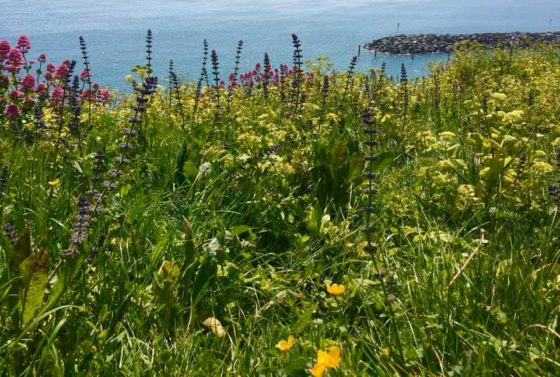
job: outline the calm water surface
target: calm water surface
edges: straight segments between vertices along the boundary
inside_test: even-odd
[[[240,0],[56,0],[0,0],[1,17],[0,38],[14,40],[21,34],[27,34],[31,37],[33,54],[46,53],[50,61],[58,62],[64,59],[80,59],[78,38],[81,34],[87,41],[94,77],[103,85],[125,89],[123,78],[135,64],[144,64],[144,37],[146,29],[151,28],[154,33],[154,63],[157,75],[166,76],[169,59],[174,59],[178,70],[188,80],[196,80],[199,71],[202,52],[202,40],[207,37],[211,49],[217,49],[223,72],[232,70],[236,42],[241,39],[245,42],[242,60],[243,68],[248,69],[267,51],[274,65],[291,62],[291,33],[296,32],[302,41],[304,56],[308,58],[325,55],[332,60],[335,69],[345,69],[359,45],[380,37],[395,34],[400,23],[399,33],[449,33],[560,30],[560,0],[422,0],[410,1],[388,0],[262,0],[258,1]],[[386,63],[390,74],[396,75],[403,61],[412,75],[426,74],[426,62],[447,56],[425,56],[412,58],[384,55],[375,57],[367,51],[362,51],[358,67],[363,70]]]

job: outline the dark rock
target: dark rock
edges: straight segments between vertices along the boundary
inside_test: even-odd
[[[535,43],[541,43],[560,44],[560,32],[525,33],[521,32],[514,32],[512,33],[491,33],[457,34],[456,35],[448,34],[438,35],[434,34],[400,35],[378,39],[370,43],[364,45],[364,48],[377,52],[395,54],[406,54],[449,53],[454,45],[461,41],[468,40],[475,41],[485,46],[491,47],[495,47],[501,44],[514,45],[525,47]]]

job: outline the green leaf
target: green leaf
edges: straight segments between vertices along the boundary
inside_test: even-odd
[[[192,284],[192,292],[193,302],[196,303],[200,302],[202,298],[205,291],[212,281],[216,275],[217,271],[217,264],[214,258],[208,255],[204,260],[200,266],[198,270],[195,278]]]
[[[71,284],[73,279],[78,273],[80,269],[85,258],[81,253],[77,256],[68,259],[63,266],[61,274],[56,282],[50,291],[49,300],[48,299],[47,309],[52,307],[62,295]]]
[[[349,180],[354,181],[362,177],[363,177],[362,173],[364,169],[365,160],[365,156],[361,153],[356,153],[351,157],[350,166]]]
[[[185,266],[187,267],[191,265],[194,260],[195,250],[195,246],[193,237],[193,233],[191,225],[187,218],[183,216],[182,219],[182,224],[183,230],[185,234]]]
[[[331,167],[333,171],[343,170],[347,161],[349,154],[348,148],[345,140],[337,140],[331,147],[329,154]]]
[[[307,326],[311,321],[312,319],[313,314],[316,310],[318,305],[317,304],[313,304],[299,317],[294,327],[294,331],[293,332],[294,336],[299,335]]]
[[[194,297],[191,290],[193,285],[193,279],[195,268],[196,261],[195,254],[196,249],[193,237],[193,233],[191,225],[187,218],[183,216],[181,221],[183,230],[185,234],[185,239],[184,250],[185,254],[184,256],[184,260],[181,271],[181,277],[183,289],[182,290],[184,299],[189,296]]]
[[[238,235],[242,234],[251,230],[251,227],[250,227],[246,225],[240,225],[233,227],[231,230],[231,236],[234,237]]]
[[[187,150],[186,143],[183,142],[180,149],[176,162],[175,177],[175,179],[178,185],[181,186],[185,183],[185,177],[184,170],[185,164],[187,160]]]
[[[175,290],[180,274],[179,266],[175,262],[169,261],[164,261],[159,271],[157,278],[155,278],[152,285],[157,302],[162,305],[169,306],[173,305],[176,299],[176,294]]]
[[[24,283],[24,292],[22,302],[23,306],[22,317],[22,327],[32,320],[34,316],[43,302],[44,293],[48,283],[48,252],[43,250],[26,258],[20,265]]]
[[[323,213],[322,208],[318,204],[313,207],[309,209],[306,220],[305,221],[308,229],[310,233],[314,234],[318,234],[320,230],[321,226],[321,221]]]
[[[77,171],[81,174],[83,174],[83,169],[79,161],[74,161],[72,164],[73,166],[76,170]]]
[[[29,227],[25,226],[24,233],[19,237],[14,246],[14,252],[11,256],[10,261],[10,274],[13,276],[18,276],[22,275],[20,264],[32,254],[30,234]]]
[[[304,356],[300,355],[296,357],[292,357],[288,363],[284,365],[283,370],[287,376],[292,377],[301,377],[308,376],[308,373],[306,371],[306,366],[308,359]]]

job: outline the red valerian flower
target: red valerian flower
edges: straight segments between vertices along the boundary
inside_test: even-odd
[[[110,93],[109,89],[108,88],[104,88],[100,90],[98,94],[99,99],[103,102],[106,103],[109,101]]]
[[[9,41],[5,40],[1,40],[3,41],[0,41],[0,61],[1,61],[5,60],[9,53],[11,49],[11,47]]]
[[[18,119],[20,115],[18,107],[15,105],[11,104],[6,107],[4,111],[4,115],[7,116],[5,117],[11,120],[16,120]]]
[[[21,35],[18,40],[17,43],[16,48],[20,50],[23,54],[27,53],[30,49],[31,48],[31,44],[28,36],[26,35]]]
[[[57,67],[56,68],[54,72],[54,77],[60,79],[66,79],[69,73],[70,67],[70,61],[66,60],[63,62]]]
[[[20,50],[16,48],[12,48],[9,52],[7,58],[7,60],[15,66],[23,65],[24,61],[23,56]]]
[[[34,75],[30,73],[28,73],[22,78],[21,83],[22,87],[25,89],[30,90],[34,88],[36,83],[36,80]]]
[[[22,91],[15,89],[14,89],[10,91],[8,95],[11,100],[15,102],[24,97],[25,97],[25,95]]]
[[[57,86],[52,90],[51,95],[51,100],[55,103],[61,103],[63,99],[64,91],[62,87],[58,86]]]

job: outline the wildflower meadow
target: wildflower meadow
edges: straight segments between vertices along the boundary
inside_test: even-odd
[[[51,61],[25,35],[16,40],[0,40],[0,376],[8,376],[384,376],[560,376],[560,53],[557,45],[505,46],[488,51],[476,43],[460,42],[447,62],[434,63],[426,77],[410,78],[404,64],[398,77],[388,76],[383,66],[366,72],[356,71],[358,56],[349,58],[346,72],[334,72],[328,57],[305,57],[305,41],[292,34],[293,62],[279,62],[266,52],[250,71],[242,69],[244,41],[237,43],[235,61],[224,61],[206,40],[202,43],[200,74],[196,82],[185,81],[171,59],[168,72],[154,72],[152,61],[157,35],[148,30],[145,41],[146,58],[125,77],[131,92],[119,92],[97,83],[86,39],[75,39],[82,61]]]

